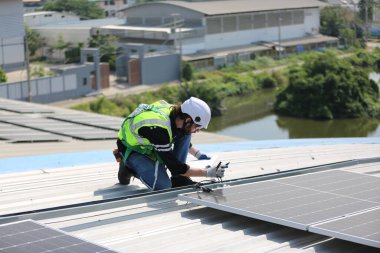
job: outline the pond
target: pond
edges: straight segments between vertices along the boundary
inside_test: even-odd
[[[230,99],[227,103],[229,104],[228,109],[222,117],[214,117],[210,125],[209,130],[218,134],[254,140],[286,139],[307,138],[328,138],[351,137],[380,137],[380,119],[345,119],[322,121],[313,120],[279,116],[275,114],[271,111],[273,106],[274,98],[273,92],[263,92],[258,95],[254,95],[245,97]]]

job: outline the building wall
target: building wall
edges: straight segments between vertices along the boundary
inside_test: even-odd
[[[48,27],[50,28],[38,27],[34,27],[33,30],[34,30],[41,34],[41,36],[45,38],[46,40],[46,44],[50,46],[55,44],[60,36],[62,36],[63,40],[66,42],[70,42],[75,45],[79,43],[80,42],[84,42],[85,44],[90,37],[91,37],[90,32],[91,29],[82,27],[81,28],[77,27],[66,28],[62,27],[58,28],[54,28]]]
[[[141,79],[142,84],[155,84],[167,82],[179,79],[180,69],[180,59],[178,54],[168,54],[166,55],[158,54],[154,56],[149,56],[141,59],[141,69],[142,81]]]
[[[80,65],[62,70],[55,70],[59,74],[56,76],[37,78],[31,79],[30,84],[31,94],[31,100],[40,103],[48,103],[81,97],[93,91],[91,84],[91,74],[94,68],[94,64]],[[10,99],[27,101],[29,97],[28,81],[19,81],[21,82],[3,83],[0,86],[0,97]]]
[[[319,11],[318,7],[313,9],[308,9],[304,10],[304,19],[302,23],[295,22],[299,24],[282,24],[280,29],[277,22],[270,24],[268,16],[273,14],[271,13],[262,13],[257,15],[266,14],[266,22],[262,22],[255,28],[255,21],[253,18],[253,26],[251,29],[243,30],[239,30],[239,18],[236,22],[225,23],[225,17],[221,17],[221,26],[219,32],[217,26],[214,26],[207,30],[207,34],[205,37],[204,49],[208,50],[220,48],[245,45],[261,41],[279,41],[279,30],[281,30],[281,40],[300,38],[313,34],[317,34],[319,30]],[[231,27],[231,23],[236,27],[234,28]],[[230,32],[229,30],[235,30]]]
[[[24,21],[27,25],[31,27],[35,26],[39,26],[54,23],[62,23],[79,22],[79,17],[67,14],[68,13],[48,12],[45,12],[41,13],[33,13],[25,14],[24,17]]]
[[[23,6],[21,0],[1,0],[0,3],[0,67],[4,69],[5,71],[9,71],[23,68],[25,65],[24,41],[24,37],[25,31],[23,23]]]
[[[104,9],[106,17],[107,16],[114,16],[118,17],[123,16],[123,13],[120,13],[120,10],[124,9],[135,4],[135,0],[100,0],[96,2],[98,3],[97,4],[100,8]]]

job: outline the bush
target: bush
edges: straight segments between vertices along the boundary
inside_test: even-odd
[[[4,69],[0,68],[0,83],[5,82],[7,82],[7,78],[6,73],[2,70]]]
[[[359,117],[375,117],[379,116],[379,88],[368,76],[368,71],[348,65],[345,59],[339,59],[335,56],[331,54],[323,54],[306,63],[301,67],[294,67],[289,70],[289,86],[279,94],[275,103],[275,112],[282,114],[292,116],[319,119],[348,118]]]
[[[187,62],[185,62],[183,63],[182,74],[182,78],[186,81],[191,81],[193,78],[193,69],[191,64]]]

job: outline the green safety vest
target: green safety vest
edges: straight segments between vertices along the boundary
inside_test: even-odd
[[[157,126],[163,128],[167,130],[170,138],[170,143],[172,142],[172,138],[171,123],[169,116],[171,109],[172,105],[163,100],[160,100],[149,105],[147,104],[141,104],[126,118],[122,124],[120,131],[119,129],[118,137],[127,148],[123,158],[123,162],[125,162],[132,151],[134,151],[149,157],[154,160],[158,160],[162,162],[151,144],[148,139],[142,137],[137,133],[141,127],[152,127]]]

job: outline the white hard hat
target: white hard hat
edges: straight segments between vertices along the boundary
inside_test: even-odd
[[[193,97],[192,97],[182,103],[181,108],[182,112],[187,114],[191,117],[195,124],[199,125],[203,128],[207,129],[209,123],[211,119],[211,111],[209,107],[205,102],[200,99]]]

